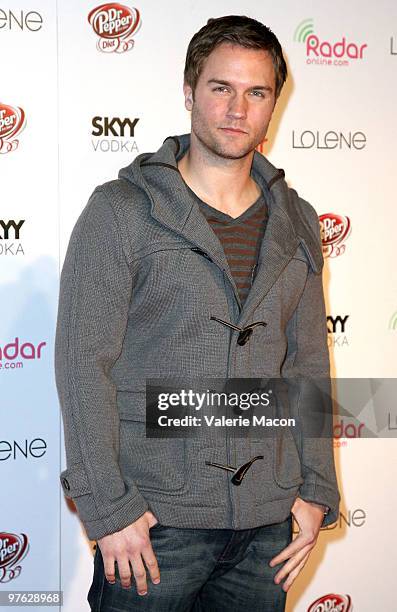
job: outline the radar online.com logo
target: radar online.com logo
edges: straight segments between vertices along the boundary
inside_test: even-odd
[[[314,23],[313,18],[307,18],[300,22],[296,28],[294,34],[294,41],[305,46],[306,64],[313,65],[348,67],[353,63],[362,61],[366,57],[367,44],[350,40],[345,36],[339,37],[332,41],[326,40],[315,32]]]

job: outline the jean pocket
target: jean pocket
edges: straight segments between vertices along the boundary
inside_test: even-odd
[[[163,527],[158,521],[156,524],[149,528],[149,532],[151,533],[151,532],[160,528]]]
[[[96,545],[95,553],[93,557],[93,564],[94,564],[92,581],[87,595],[87,600],[90,606],[91,612],[99,612],[101,609],[101,605],[104,586],[105,578],[103,564],[103,562],[98,544]]]

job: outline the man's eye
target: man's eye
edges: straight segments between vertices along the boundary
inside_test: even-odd
[[[219,91],[223,92],[225,91],[229,91],[229,89],[225,86],[218,86],[213,89],[213,91]],[[255,94],[254,97],[259,97],[263,98],[265,97],[263,93],[264,92],[262,92],[258,90],[253,90],[252,93]]]

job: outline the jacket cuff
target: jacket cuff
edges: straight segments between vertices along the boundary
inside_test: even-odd
[[[134,522],[148,510],[149,506],[145,499],[138,493],[126,503],[106,517],[90,520],[84,519],[80,519],[86,531],[87,535],[90,540],[97,540],[105,536],[118,531],[126,527]],[[77,510],[79,502],[77,499],[75,502]]]
[[[105,536],[125,528],[140,517],[145,511],[149,509],[149,505],[136,486],[128,490],[124,487],[124,494],[116,499],[104,499],[93,495],[83,464],[74,465],[60,474],[61,485],[65,496],[73,500],[80,520],[85,528],[88,538],[92,540],[97,540]]]
[[[339,514],[339,508],[340,496],[338,492],[317,484],[318,485],[303,483],[299,490],[298,496],[305,501],[320,504],[328,507],[329,511],[324,517],[321,527],[325,527],[332,524],[338,520]]]

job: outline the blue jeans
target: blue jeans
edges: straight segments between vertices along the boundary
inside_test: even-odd
[[[161,583],[154,585],[147,570],[147,595],[138,595],[132,573],[130,589],[124,589],[121,585],[116,562],[116,584],[110,585],[105,578],[102,556],[99,546],[95,549],[93,581],[87,596],[92,612],[126,612],[132,610],[142,610],[154,612],[281,612],[285,610],[286,595],[281,584],[274,584],[273,579],[282,564],[272,568],[268,565],[269,560],[287,546],[292,541],[292,514],[286,521],[247,530],[201,529],[178,528],[157,524],[150,529],[150,540],[159,564]]]

